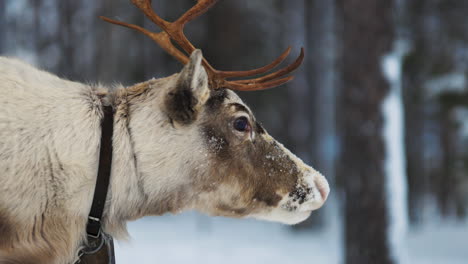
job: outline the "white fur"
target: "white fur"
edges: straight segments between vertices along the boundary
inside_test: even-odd
[[[97,171],[101,130],[102,104],[112,104],[116,108],[113,143],[114,151],[110,187],[104,215],[104,230],[119,239],[126,236],[126,222],[146,215],[180,211],[195,208],[193,203],[213,199],[208,196],[184,191],[195,179],[188,173],[194,170],[203,171],[208,169],[208,153],[198,130],[198,126],[181,126],[170,122],[161,105],[168,90],[175,86],[181,75],[174,75],[161,80],[153,80],[127,88],[117,85],[112,89],[96,85],[87,85],[62,79],[14,59],[0,57],[0,213],[4,212],[19,228],[23,228],[25,236],[45,217],[56,217],[68,225],[64,235],[70,242],[60,258],[54,259],[52,263],[63,263],[73,260],[84,235],[86,219],[90,209]],[[290,211],[284,208],[287,203],[293,203],[288,194],[281,194],[283,198],[278,207],[267,211],[257,211],[248,217],[295,224],[309,217],[311,211],[323,205],[329,192],[328,184],[324,178],[279,144],[282,151],[292,159],[304,176],[299,183],[303,187],[310,187],[312,191],[302,204],[297,204],[298,210]],[[191,85],[199,99],[199,107],[208,97],[209,92],[206,73],[200,65],[201,52],[196,57],[196,70]],[[234,186],[219,186],[217,199],[229,202],[228,197],[241,187]],[[134,94],[138,93],[139,85],[150,86],[146,94],[134,99]],[[16,246],[32,249],[36,246],[33,242],[19,242]],[[238,96],[229,91],[229,102],[243,103]],[[0,262],[5,254],[0,247]],[[273,140],[269,135],[265,134],[267,140]],[[324,198],[319,192],[326,193]],[[194,87],[201,83],[203,87]]]

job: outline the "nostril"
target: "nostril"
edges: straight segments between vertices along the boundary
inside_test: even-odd
[[[324,177],[320,175],[321,176],[316,176],[315,180],[314,181],[316,186],[319,191],[324,203],[327,198],[330,190],[329,185],[327,181]]]

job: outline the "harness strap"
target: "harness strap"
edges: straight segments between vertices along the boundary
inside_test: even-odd
[[[112,147],[114,112],[112,106],[103,106],[103,118],[101,122],[101,137],[98,172],[96,182],[92,205],[90,211],[86,228],[87,236],[87,242],[79,252],[78,259],[75,263],[99,263],[115,263],[114,248],[112,237],[102,231],[102,226],[101,222],[109,186],[111,171],[113,145]]]
[[[73,264],[115,264],[115,258],[114,245],[112,237],[102,231],[98,239],[91,238],[90,240],[88,237],[88,242],[85,247],[80,250],[77,261]]]
[[[112,153],[113,149],[112,144],[113,130],[114,112],[112,106],[103,106],[103,110],[104,116],[101,125],[102,129],[101,138],[98,172],[97,177],[92,205],[89,215],[86,229],[88,237],[95,238],[99,238],[101,231],[101,222],[107,195],[111,172],[112,158]]]

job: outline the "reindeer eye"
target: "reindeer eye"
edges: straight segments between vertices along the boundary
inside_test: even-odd
[[[234,121],[234,125],[233,123],[235,129],[242,132],[247,131],[248,131],[250,126],[249,125],[248,119],[245,117],[243,116],[238,118]]]

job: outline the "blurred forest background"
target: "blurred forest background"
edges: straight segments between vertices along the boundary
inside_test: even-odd
[[[328,204],[306,222],[290,229],[292,242],[299,233],[321,232],[338,218],[338,238],[341,249],[325,248],[321,255],[341,255],[334,259],[347,264],[384,263],[467,263],[451,261],[453,254],[441,257],[441,262],[408,261],[412,254],[404,245],[411,240],[409,234],[425,224],[437,221],[437,227],[467,223],[468,193],[468,1],[447,0],[221,0],[207,13],[187,26],[186,34],[216,68],[226,70],[248,69],[266,65],[291,44],[295,56],[302,45],[306,48],[306,59],[302,67],[294,73],[295,80],[282,87],[270,90],[240,94],[271,134],[305,161],[326,175],[332,184],[332,195]],[[0,0],[0,54],[19,57],[63,77],[81,82],[122,83],[128,85],[155,77],[164,77],[179,71],[181,65],[145,36],[124,28],[105,23],[97,17],[103,15],[158,31],[128,0]],[[152,0],[157,13],[172,21],[195,4],[194,0]],[[431,251],[430,241],[421,240],[423,250]],[[462,244],[467,262],[468,241],[467,237]],[[459,242],[450,239],[440,242],[454,245]],[[314,263],[303,259],[294,263]]]

